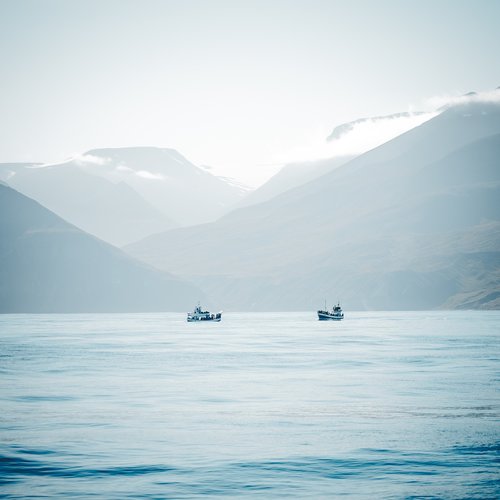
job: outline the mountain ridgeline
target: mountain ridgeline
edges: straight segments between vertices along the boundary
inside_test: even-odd
[[[152,234],[178,226],[173,220],[151,205],[132,188],[122,181],[116,183],[104,178],[91,174],[74,161],[62,164],[46,166],[18,164],[0,164],[0,177],[7,181],[10,186],[41,204],[81,229],[110,243],[119,246],[132,242]]]
[[[150,235],[182,225],[197,224],[214,220],[226,212],[243,197],[244,190],[195,166],[175,150],[149,147],[137,147],[93,150],[66,162],[54,165],[26,164],[0,164],[0,179],[27,196],[34,199],[66,220],[87,232],[114,245],[122,246]]]
[[[259,204],[235,210],[213,223],[192,227],[175,229],[149,237],[125,248],[129,253],[159,268],[176,273],[196,282],[214,301],[234,310],[294,310],[315,309],[326,298],[333,300],[340,298],[348,309],[499,308],[500,301],[500,104],[492,102],[470,102],[450,107],[434,118],[320,177]]]
[[[247,206],[264,202],[269,200],[282,193],[306,183],[323,175],[335,169],[351,160],[355,156],[339,156],[333,158],[304,162],[299,162],[288,164],[283,167],[272,177],[268,181],[258,188],[245,196],[236,208]]]
[[[88,172],[105,177],[110,180],[125,182],[161,212],[168,215],[181,225],[192,225],[212,221],[224,214],[244,196],[246,191],[228,180],[214,175],[204,169],[197,167],[176,151],[172,149],[149,147],[133,147],[129,148],[118,148],[96,149],[87,152],[81,160]],[[85,158],[91,160],[86,162]]]

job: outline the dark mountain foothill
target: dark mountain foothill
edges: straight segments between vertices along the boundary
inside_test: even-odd
[[[118,312],[161,311],[183,311],[191,307],[194,297],[202,299],[203,295],[199,289],[189,283],[166,272],[162,272],[130,257],[120,250],[82,231],[27,197],[4,185],[0,185],[0,313]]]

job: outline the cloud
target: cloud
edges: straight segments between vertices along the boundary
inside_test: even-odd
[[[89,154],[78,154],[73,156],[72,160],[80,166],[96,165],[100,166],[108,164],[112,161],[110,158],[91,155]]]
[[[142,178],[153,180],[162,180],[166,177],[162,176],[164,175],[152,173],[148,171],[142,170],[138,170],[140,171],[136,171],[136,175]]]
[[[116,172],[123,173],[133,173],[134,171],[133,169],[124,165],[118,165],[115,169]]]
[[[439,112],[407,112],[370,118],[364,118],[337,126],[333,129],[324,129],[315,131],[301,146],[276,157],[275,162],[284,164],[296,162],[311,161],[342,156],[351,156],[361,154],[380,145],[436,116]]]
[[[361,125],[368,123],[375,126],[381,123],[393,122],[393,124],[398,123],[398,128],[400,127],[400,123],[424,114],[423,112],[404,112],[395,114],[368,118],[363,118],[337,126],[327,138],[328,141],[338,140],[347,134],[353,131]]]
[[[123,164],[119,164],[114,169],[114,173],[119,175],[122,174],[134,174],[139,177],[150,180],[164,180],[165,178],[163,175],[145,170],[135,170]],[[112,162],[111,158],[96,156],[88,154],[81,155],[76,155],[71,159],[80,166],[99,166],[106,165]]]
[[[418,126],[436,116],[446,109],[451,106],[477,102],[494,103],[500,103],[500,87],[494,90],[477,93],[473,92],[463,95],[447,96],[436,96],[423,100],[419,106],[409,105],[408,109],[421,109],[425,111],[410,111],[383,116],[363,118],[336,126],[332,129],[316,130],[298,147],[275,156],[273,163],[282,165],[287,163],[311,161],[342,156],[359,155],[384,143]]]
[[[440,95],[431,97],[423,101],[423,106],[427,109],[436,109],[438,110],[452,106],[476,102],[481,103],[500,103],[500,86],[497,89],[479,92],[470,92],[463,95]]]
[[[335,128],[328,138],[328,142],[331,146],[331,151],[335,153],[334,156],[343,155],[353,155],[360,154],[376,147],[418,126],[436,116],[439,112],[434,111],[430,112],[408,112],[391,115],[362,119]]]

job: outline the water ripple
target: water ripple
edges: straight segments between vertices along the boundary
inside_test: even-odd
[[[164,491],[174,492],[179,498],[203,495],[244,495],[287,490],[291,488],[303,493],[317,488],[321,491],[347,481],[356,480],[358,487],[364,480],[367,485],[374,481],[386,481],[391,478],[390,484],[415,484],[435,476],[437,481],[443,482],[444,470],[450,470],[455,481],[466,476],[468,470],[481,472],[481,479],[477,480],[475,485],[467,484],[472,499],[475,495],[473,487],[480,487],[482,492],[498,492],[500,484],[495,465],[499,459],[500,443],[488,443],[472,446],[457,446],[434,453],[405,452],[388,449],[367,449],[355,450],[351,456],[327,457],[306,456],[293,459],[256,460],[203,464],[196,467],[180,467],[162,464],[134,464],[86,467],[61,461],[61,456],[50,450],[17,449],[17,453],[0,455],[0,484],[7,485],[22,481],[31,476],[71,480],[75,479],[96,481],[114,477],[143,477],[158,474],[158,479],[150,482],[150,487],[154,485]],[[57,460],[47,460],[21,457],[21,455],[57,457]],[[157,494],[145,491],[142,495],[133,495],[138,498],[158,498]]]

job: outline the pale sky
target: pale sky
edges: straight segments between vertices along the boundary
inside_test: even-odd
[[[196,164],[215,166],[215,171],[253,185],[260,183],[285,162],[325,156],[324,141],[335,126],[360,118],[420,109],[431,110],[433,102],[469,92],[493,89],[500,85],[500,0],[420,0],[416,1],[254,0],[0,0],[0,162],[22,161],[57,162],[96,147],[154,146],[174,148]]]

